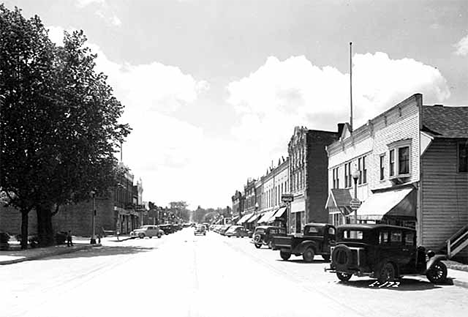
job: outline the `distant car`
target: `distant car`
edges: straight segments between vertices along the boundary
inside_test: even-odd
[[[234,225],[236,226],[232,226],[226,231],[225,236],[230,237],[248,237],[249,233],[247,229],[242,226],[238,225]]]
[[[158,226],[154,225],[145,225],[138,229],[133,230],[130,234],[130,236],[135,238],[137,237],[142,239],[143,238],[147,237],[151,238],[154,236],[161,238],[162,235],[164,235],[164,231],[159,228]]]
[[[286,236],[286,229],[282,227],[272,226],[257,226],[253,234],[253,239],[252,244],[253,242],[256,248],[261,248],[262,244],[267,246],[271,249],[274,248],[273,241],[273,236],[278,235]]]
[[[206,229],[205,225],[197,225],[194,231],[194,235],[206,235]]]
[[[172,233],[176,232],[175,231],[175,230],[172,224],[164,224],[159,226],[161,230],[162,229],[166,235]]]

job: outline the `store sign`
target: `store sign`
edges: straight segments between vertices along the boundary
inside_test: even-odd
[[[284,202],[291,202],[295,199],[294,198],[293,194],[284,194],[281,196],[281,200]]]

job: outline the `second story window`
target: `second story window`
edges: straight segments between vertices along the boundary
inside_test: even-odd
[[[406,146],[398,149],[398,173],[401,174],[409,174],[409,147]]]
[[[339,188],[339,168],[334,168],[333,171],[333,188]]]
[[[385,155],[380,155],[380,168],[379,170],[380,180],[383,180],[385,177],[385,167],[384,163]]]
[[[390,176],[394,176],[395,172],[395,168],[394,170],[395,164],[395,151],[396,150],[392,149],[389,154],[389,174]]]
[[[468,172],[468,143],[460,143],[458,149],[458,172]]]

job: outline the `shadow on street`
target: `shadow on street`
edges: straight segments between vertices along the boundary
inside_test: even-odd
[[[108,256],[123,255],[138,254],[136,253],[147,252],[158,248],[150,247],[146,247],[120,246],[100,246],[77,251],[69,253],[55,255],[41,259],[42,260],[70,259]]]
[[[352,280],[345,282],[340,281],[336,284],[358,288],[377,289],[383,289],[397,291],[414,291],[429,290],[442,288],[438,285],[433,284],[428,281],[414,279],[408,278],[403,278],[399,280],[394,282],[389,282],[381,284],[376,280],[372,279],[358,280]],[[453,280],[449,278],[444,285],[453,285]]]

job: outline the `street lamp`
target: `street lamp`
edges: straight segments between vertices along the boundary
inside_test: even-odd
[[[354,181],[354,201],[357,203],[359,203],[359,201],[357,197],[357,183],[360,176],[360,172],[359,170],[355,170],[352,174],[352,177]],[[354,219],[355,217],[355,222],[357,225],[357,209],[359,208],[355,208],[354,213],[355,211]]]
[[[93,189],[90,193],[90,194],[93,199],[93,203],[92,220],[92,233],[91,237],[90,244],[96,244],[95,224],[96,210],[96,198],[95,200],[96,193]]]

